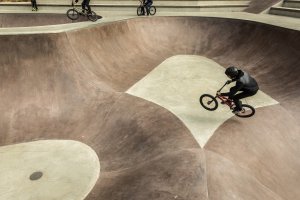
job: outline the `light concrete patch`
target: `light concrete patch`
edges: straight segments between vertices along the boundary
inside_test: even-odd
[[[219,104],[219,108],[215,111],[208,111],[201,107],[199,102],[199,98],[202,94],[206,93],[214,95],[219,88],[226,82],[227,78],[224,73],[226,69],[210,59],[201,56],[179,55],[167,59],[145,77],[129,89],[127,93],[146,99],[168,109],[184,122],[200,145],[202,147],[203,147],[219,126],[226,120],[233,116],[233,115],[227,106]],[[259,107],[277,104],[278,102],[259,90],[259,92],[253,97],[245,99],[242,101],[255,107]],[[229,90],[230,87],[234,85],[233,83],[222,90],[225,92]]]
[[[94,186],[99,177],[100,169],[100,164],[96,153],[88,146],[80,142],[68,140],[42,140],[38,141],[25,143],[0,147],[0,199],[7,200],[80,200],[84,199]],[[30,180],[30,176],[35,172],[42,172],[42,176],[36,180]]]

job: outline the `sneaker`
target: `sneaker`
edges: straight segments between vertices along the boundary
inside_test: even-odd
[[[240,109],[236,107],[235,107],[232,112],[233,114],[237,114],[242,110]]]
[[[36,11],[36,9],[34,8],[32,8],[32,11]]]

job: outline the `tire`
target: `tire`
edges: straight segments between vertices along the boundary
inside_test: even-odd
[[[67,17],[72,20],[77,20],[79,18],[79,14],[77,10],[73,9],[69,9],[66,14],[67,14]]]
[[[96,13],[93,11],[89,12],[88,11],[87,17],[89,20],[94,22],[97,21],[98,18]]]
[[[251,106],[246,104],[242,104],[242,111],[239,111],[241,112],[234,114],[237,116],[243,118],[247,118],[253,116],[255,113],[255,109]]]
[[[150,15],[155,15],[156,13],[156,7],[155,6],[151,6],[149,11],[150,13]]]
[[[215,97],[211,95],[207,94],[203,94],[202,96],[201,94],[199,101],[202,106],[203,107],[207,110],[212,111],[216,110],[218,107],[218,103]]]
[[[144,7],[140,6],[137,8],[137,15],[140,16],[145,14]]]

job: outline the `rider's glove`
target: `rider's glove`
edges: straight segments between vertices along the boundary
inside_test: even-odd
[[[226,84],[228,84],[232,83],[232,80],[228,80],[227,82],[226,80]]]

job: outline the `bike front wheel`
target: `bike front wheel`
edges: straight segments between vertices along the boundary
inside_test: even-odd
[[[239,112],[235,114],[237,116],[243,118],[247,118],[253,116],[255,113],[255,109],[251,106],[246,104],[242,104],[242,110]]]
[[[149,10],[150,15],[155,15],[156,13],[156,7],[155,6],[151,6]]]
[[[96,13],[93,11],[89,12],[88,11],[87,17],[89,20],[94,22],[97,21],[98,18]]]
[[[139,6],[137,9],[137,15],[140,16],[145,14],[144,7],[143,6]]]
[[[69,9],[66,14],[67,14],[67,17],[72,20],[77,20],[79,18],[79,14],[78,11],[73,8],[74,9]]]
[[[203,107],[207,110],[212,111],[216,110],[218,107],[218,103],[215,97],[211,95],[207,94],[203,94],[202,96],[201,94],[199,101],[202,106]]]

